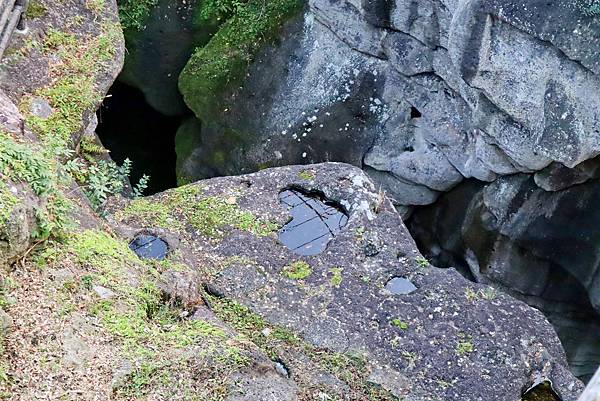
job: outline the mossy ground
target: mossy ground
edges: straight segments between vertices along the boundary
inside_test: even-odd
[[[226,229],[231,227],[241,230],[248,231],[260,236],[269,236],[280,228],[277,224],[258,218],[251,213],[240,209],[234,195],[212,196],[204,195],[202,187],[196,184],[177,188],[158,200],[140,199],[135,200],[126,206],[122,212],[117,213],[117,219],[124,221],[131,219],[135,220],[139,223],[154,227],[159,227],[175,231],[183,230],[187,224],[192,229],[210,238],[220,238]]]
[[[104,0],[89,0],[86,4],[95,17],[99,34],[76,34],[74,26],[47,30],[42,41],[32,39],[24,44],[20,50],[26,54],[35,49],[39,56],[55,60],[50,66],[48,73],[52,80],[47,84],[21,96],[20,110],[28,127],[40,138],[40,143],[32,145],[30,141],[25,142],[5,132],[0,133],[0,174],[5,181],[26,183],[41,200],[41,206],[36,212],[39,227],[33,235],[37,238],[48,238],[54,231],[63,229],[67,226],[69,203],[65,193],[73,178],[72,171],[65,168],[65,160],[74,158],[75,138],[82,129],[86,116],[93,112],[101,100],[102,95],[97,87],[98,76],[113,64],[120,32],[117,24],[102,17],[105,5]],[[35,115],[30,111],[33,99],[45,99],[54,111],[47,120]],[[30,11],[37,18],[45,17],[48,6],[45,2],[36,1],[31,4]],[[76,26],[83,24],[82,20],[71,22]]]

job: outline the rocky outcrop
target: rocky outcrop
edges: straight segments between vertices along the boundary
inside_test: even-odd
[[[150,198],[113,206],[115,222],[121,233],[131,238],[138,233],[152,232],[169,241],[174,260],[193,264],[214,304],[207,307],[218,311],[221,302],[236,302],[264,318],[273,327],[253,333],[259,342],[272,336],[275,329],[289,331],[299,338],[272,348],[271,353],[289,370],[289,388],[296,388],[298,392],[283,392],[280,399],[304,399],[307,390],[316,386],[333,399],[340,392],[354,395],[361,380],[379,385],[397,397],[407,400],[516,400],[535,382],[550,380],[563,400],[575,400],[579,385],[568,373],[560,345],[552,328],[539,312],[507,296],[465,280],[455,270],[435,268],[424,261],[391,203],[380,196],[376,187],[361,170],[342,164],[324,164],[273,169],[246,176],[212,179],[163,193]],[[277,227],[289,221],[289,211],[278,197],[286,187],[321,194],[331,202],[342,205],[348,216],[348,223],[321,254],[300,257],[277,240]],[[312,348],[363,360],[362,379],[355,378],[353,384],[318,362],[309,373],[304,363],[316,360],[308,351]],[[180,280],[168,279],[170,292],[180,294],[180,303],[201,296],[200,286],[186,284]],[[386,288],[386,283],[395,276],[407,279],[415,285],[405,295],[395,295]],[[228,315],[231,322],[239,321],[239,317]],[[357,394],[349,399],[362,399]],[[299,347],[295,341],[307,344]]]
[[[226,113],[216,115],[196,132],[203,140],[197,152],[183,154],[186,177],[204,177],[207,172],[195,166],[209,164],[217,154],[216,175],[253,170],[261,167],[328,160],[344,161],[364,168],[401,205],[431,204],[437,196],[467,177],[489,182],[502,175],[540,171],[554,162],[573,167],[597,154],[598,74],[599,19],[587,12],[581,2],[553,1],[549,2],[473,1],[380,1],[312,0],[305,14],[286,24],[278,44],[265,47],[250,66],[243,84],[223,93]],[[238,140],[233,147],[224,147],[217,138],[234,133]],[[193,110],[205,120],[200,110]]]
[[[216,24],[203,21],[200,16],[200,1],[193,0],[182,2],[175,2],[168,0],[160,0],[151,10],[147,18],[143,22],[143,29],[129,27],[125,32],[127,42],[128,56],[122,73],[118,79],[141,90],[144,94],[147,102],[158,111],[169,116],[185,114],[189,112],[178,90],[178,77],[196,46],[204,46],[216,29]]]
[[[598,270],[598,220],[596,206],[600,182],[596,178],[583,184],[552,192],[539,188],[537,177],[522,174],[501,178],[490,184],[470,182],[461,185],[438,200],[437,205],[415,211],[410,221],[411,231],[423,250],[440,266],[460,266],[476,281],[499,287],[542,309],[556,326],[577,374],[590,377],[596,369],[599,356],[597,328],[600,323],[600,312]]]

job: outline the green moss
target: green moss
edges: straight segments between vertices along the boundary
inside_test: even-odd
[[[60,152],[69,147],[69,140],[81,129],[83,117],[86,113],[93,110],[102,99],[96,88],[96,74],[102,65],[110,61],[116,52],[115,44],[118,34],[118,28],[113,25],[107,25],[100,36],[86,40],[58,30],[49,30],[43,44],[44,52],[57,54],[63,62],[52,73],[59,78],[50,86],[42,88],[32,95],[24,97],[21,106],[21,110],[26,117],[28,124],[32,130],[38,134],[50,149],[56,152]],[[54,111],[50,118],[44,119],[31,114],[31,103],[34,97],[46,99]]]
[[[300,178],[304,180],[311,181],[315,179],[315,177],[316,177],[314,172],[310,170],[303,170],[298,174],[299,178]]]
[[[128,205],[123,212],[117,215],[119,219],[134,217],[149,225],[172,229],[178,229],[182,228],[181,218],[194,228],[207,236],[215,238],[221,237],[226,227],[234,227],[241,230],[249,231],[260,236],[267,236],[279,229],[277,224],[261,220],[251,213],[240,209],[233,199],[225,199],[215,196],[203,196],[201,188],[195,184],[178,188],[171,192],[168,198],[159,203],[141,199],[135,200]]]
[[[331,281],[331,285],[338,288],[341,286],[343,279],[342,272],[343,274],[343,269],[338,267],[336,268],[331,268],[330,270],[332,274]]]
[[[12,214],[14,207],[19,203],[19,199],[13,194],[9,191],[5,183],[0,181],[0,228],[6,224],[10,218]]]
[[[38,0],[34,0],[29,3],[28,8],[26,14],[26,18],[34,19],[43,17],[47,14],[47,10],[45,6]]]
[[[174,350],[197,346],[201,347],[202,353],[199,357],[211,354],[217,364],[209,382],[202,385],[208,388],[219,382],[213,390],[220,394],[226,394],[227,386],[222,386],[222,382],[226,381],[230,372],[248,364],[249,360],[245,350],[237,347],[238,343],[229,338],[224,330],[206,321],[181,319],[182,311],[165,302],[164,295],[158,287],[160,273],[157,269],[161,264],[141,260],[129,249],[128,244],[104,232],[90,230],[70,235],[62,242],[53,242],[39,257],[51,265],[77,264],[88,272],[84,277],[87,284],[71,288],[64,294],[68,296],[62,303],[74,308],[77,291],[89,291],[95,281],[115,291],[115,296],[108,300],[95,300],[88,304],[88,311],[97,317],[104,328],[120,342],[124,356],[137,362],[135,371],[129,377],[126,384],[117,390],[118,395],[130,399],[138,399],[153,389],[162,379],[169,380],[182,366],[172,360],[172,355],[184,355]]]
[[[474,352],[474,347],[473,343],[469,340],[464,340],[466,341],[461,341],[458,343],[456,351],[458,355],[466,355],[471,353]]]
[[[226,107],[222,102],[222,97],[228,88],[239,84],[243,81],[247,68],[260,48],[266,43],[276,38],[282,24],[300,11],[305,3],[301,0],[250,0],[242,6],[232,8],[233,16],[225,22],[208,44],[195,52],[180,75],[179,87],[186,103],[203,122],[214,121],[216,116],[225,111]]]
[[[282,271],[282,275],[287,278],[295,280],[302,280],[308,278],[312,273],[312,269],[308,263],[304,261],[296,261],[289,265],[284,267]]]

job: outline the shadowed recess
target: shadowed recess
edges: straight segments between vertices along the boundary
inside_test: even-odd
[[[175,147],[175,134],[178,128],[180,119],[176,117],[168,117],[153,109],[146,101],[141,91],[117,81],[110,90],[110,95],[105,99],[101,108],[98,113],[99,121],[97,132],[104,146],[110,150],[110,156],[120,166],[126,158],[130,159],[133,163],[131,174],[131,183],[137,183],[143,174],[150,175],[150,180],[145,195],[150,195],[177,186],[175,167],[176,160]]]
[[[324,251],[329,243],[341,230],[348,223],[348,217],[340,206],[326,199],[322,195],[304,192],[297,189],[288,189],[280,193],[279,200],[289,208],[292,219],[279,231],[279,238],[281,242],[295,253],[301,255],[315,255]]]
[[[562,401],[562,399],[557,395],[552,386],[552,383],[548,381],[541,381],[529,389],[525,391],[523,396],[522,401]]]

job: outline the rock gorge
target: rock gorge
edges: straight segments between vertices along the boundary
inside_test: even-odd
[[[32,0],[2,60],[0,84],[0,399],[15,400],[408,400],[576,400],[600,362],[597,200],[599,139],[600,4],[593,0],[309,0],[84,0]]]

